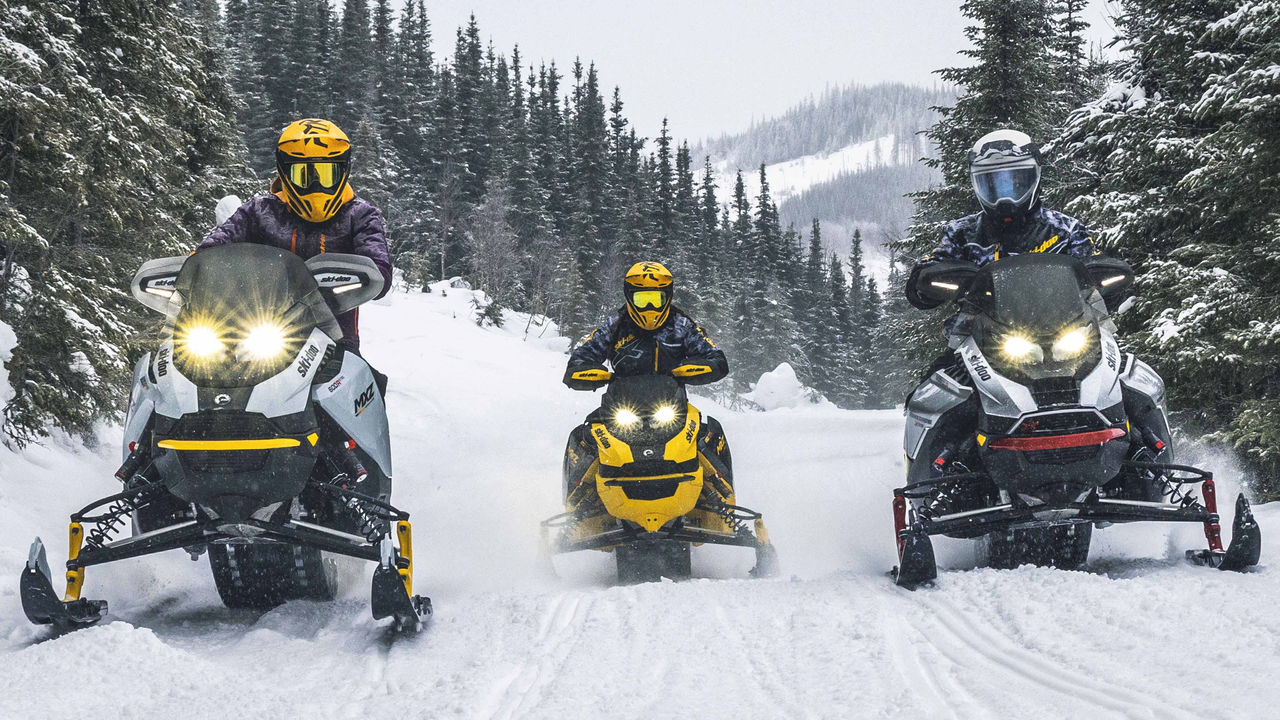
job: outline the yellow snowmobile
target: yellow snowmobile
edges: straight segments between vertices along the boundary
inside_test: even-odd
[[[543,522],[543,538],[549,552],[560,553],[594,549],[614,552],[620,583],[689,578],[691,545],[709,543],[753,548],[757,554],[753,577],[777,574],[777,553],[770,541],[760,513],[736,506],[728,448],[722,436],[717,438],[702,413],[689,403],[684,387],[668,374],[612,377],[600,408],[588,418],[589,433],[575,433],[566,450],[563,467],[565,512]]]

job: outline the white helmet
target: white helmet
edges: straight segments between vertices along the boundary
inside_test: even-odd
[[[987,213],[1006,222],[1025,215],[1039,200],[1038,193],[1041,176],[1039,149],[1027,134],[1014,130],[1003,129],[990,132],[979,139],[968,154],[971,181],[977,198]]]

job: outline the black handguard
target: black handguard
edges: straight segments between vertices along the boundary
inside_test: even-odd
[[[605,367],[596,365],[597,366],[571,366],[566,369],[563,381],[570,389],[592,391],[608,384],[614,375]]]
[[[1109,310],[1114,311],[1127,295],[1129,290],[1133,283],[1135,278],[1132,268],[1128,263],[1120,259],[1096,255],[1085,260],[1084,265],[1096,284]]]
[[[978,265],[968,261],[945,259],[932,262],[914,269],[908,284],[908,298],[912,305],[920,309],[930,309],[956,299],[966,291],[971,280],[978,272]]]

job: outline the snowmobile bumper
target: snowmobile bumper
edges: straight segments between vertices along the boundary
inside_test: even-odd
[[[558,514],[542,523],[544,543],[549,555],[589,550],[602,550],[642,540],[686,542],[694,544],[711,544],[753,548],[756,552],[756,565],[749,573],[754,577],[772,577],[779,572],[778,556],[760,514],[737,506],[725,505],[723,512],[731,513],[737,532],[726,532],[687,526],[678,520],[651,532],[640,525],[628,524],[584,537],[571,537],[567,530],[578,520],[574,512]],[[552,530],[560,530],[554,541],[547,539]],[[751,522],[750,528],[745,524]]]
[[[430,599],[412,594],[412,539],[408,514],[376,499],[332,486],[321,486],[349,501],[358,502],[364,511],[362,532],[369,531],[369,535],[357,535],[296,519],[264,520],[251,517],[232,523],[206,516],[107,543],[112,524],[85,532],[82,523],[112,522],[112,513],[90,516],[89,512],[125,497],[145,496],[150,487],[102,499],[72,516],[66,577],[68,590],[60,600],[54,592],[44,547],[39,537],[34,541],[20,582],[22,606],[30,622],[72,629],[94,624],[105,615],[108,603],[79,598],[87,567],[179,548],[203,547],[215,543],[276,542],[307,547],[379,563],[373,582],[372,599],[374,619],[393,617],[397,628],[417,629],[431,613]],[[374,529],[392,526],[400,544],[397,549],[389,534],[374,534]]]

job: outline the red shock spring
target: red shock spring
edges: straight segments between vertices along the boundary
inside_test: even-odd
[[[1218,519],[1215,482],[1211,479],[1207,479],[1203,481],[1202,490],[1205,508],[1213,519],[1204,522],[1204,529],[1210,551],[1220,553],[1223,549],[1221,537],[1221,529]]]
[[[896,496],[893,501],[893,507],[895,531],[895,537],[899,556],[900,558],[905,545],[905,539],[903,535],[907,525],[907,502],[904,496]]]

